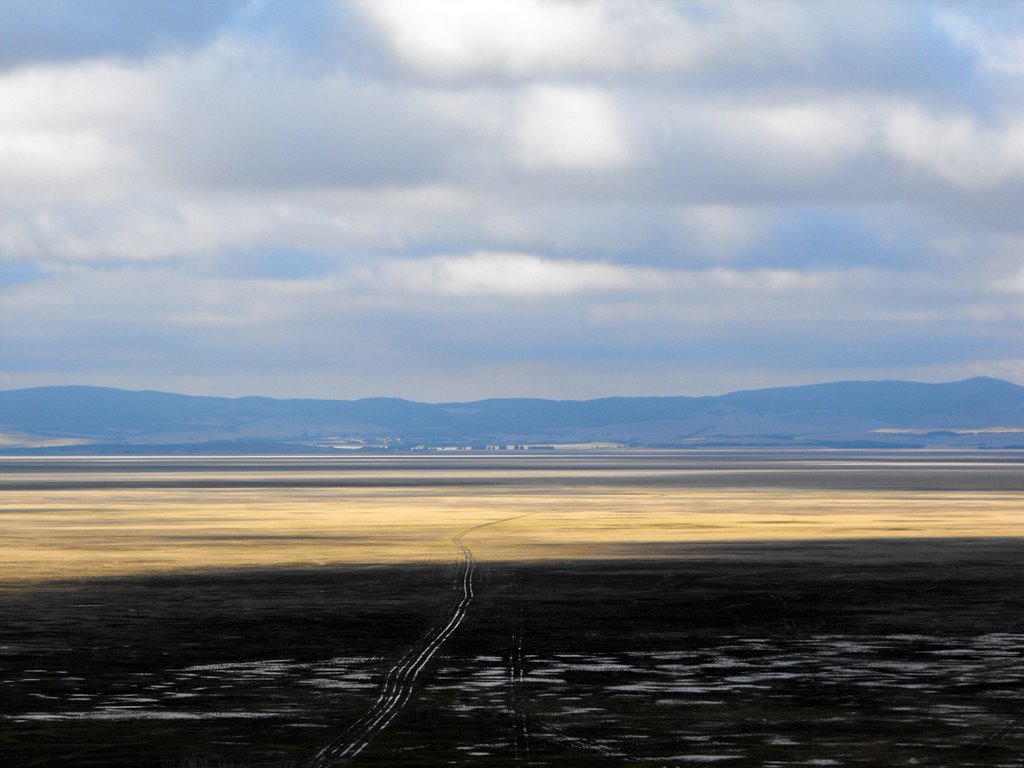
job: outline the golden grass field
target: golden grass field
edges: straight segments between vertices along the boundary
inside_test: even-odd
[[[692,489],[581,487],[503,488],[497,485],[483,489],[431,488],[320,489],[316,488],[11,490],[0,496],[0,583],[24,583],[55,579],[254,566],[440,562],[456,557],[451,537],[470,527],[493,521],[503,522],[469,532],[464,539],[479,561],[504,561],[644,556],[645,545],[675,545],[684,551],[687,542],[768,541],[815,539],[1024,536],[1024,494],[1016,492],[827,491],[752,488]]]

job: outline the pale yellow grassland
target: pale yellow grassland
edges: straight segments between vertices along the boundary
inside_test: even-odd
[[[264,489],[12,491],[0,496],[0,583],[243,566],[442,562],[455,557],[451,537],[472,526],[503,519],[502,523],[466,533],[465,541],[480,561],[642,556],[644,544],[892,537],[1024,536],[1024,493],[835,492],[765,489],[708,490],[608,488],[495,489],[472,489]]]

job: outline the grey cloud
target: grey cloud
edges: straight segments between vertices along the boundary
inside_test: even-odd
[[[224,98],[224,93],[192,93],[176,103],[177,119],[163,126],[146,126],[142,140],[163,174],[177,181],[211,187],[263,187],[272,188],[422,183],[442,174],[444,160],[459,140],[416,94],[396,94],[343,82],[314,88],[269,82],[257,77],[229,83],[230,97]]]
[[[498,44],[432,54],[395,6],[397,25],[382,22],[378,5],[314,3],[177,4],[151,19],[115,2],[96,4],[99,33],[79,24],[84,5],[46,2],[47,20],[20,2],[0,9],[23,36],[0,75],[0,386],[74,381],[240,394],[400,395],[441,400],[497,394],[598,395],[705,391],[839,376],[1024,374],[1021,294],[996,287],[1022,269],[1023,104],[1009,66],[993,68],[988,39],[1024,35],[1024,23],[988,18],[989,6],[918,3],[524,3],[520,21],[556,10],[562,22],[548,35],[489,28],[477,39]],[[954,34],[943,12],[970,18],[984,31],[984,44]],[[472,13],[473,3],[429,6]]]

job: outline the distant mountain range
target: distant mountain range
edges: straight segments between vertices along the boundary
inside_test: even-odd
[[[583,401],[531,399],[493,399],[461,403],[429,404],[391,398],[340,400],[199,397],[168,393],[79,386],[62,386],[0,391],[0,451],[94,452],[221,451],[333,451],[364,448],[398,450],[464,447],[536,450],[573,444],[672,447],[786,446],[798,447],[1024,447],[1024,387],[996,379],[979,377],[951,383],[933,384],[898,381],[856,381],[743,391],[708,397],[617,397]]]

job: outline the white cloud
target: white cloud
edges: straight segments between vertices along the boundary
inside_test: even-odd
[[[847,158],[867,146],[871,138],[871,110],[863,105],[843,103],[825,99],[815,102],[778,103],[749,110],[738,110],[733,118],[749,125],[747,129],[755,138],[760,137],[764,149],[776,154],[800,154],[804,156],[803,163],[817,166],[828,165]]]
[[[546,259],[532,254],[491,252],[479,252],[463,256],[440,256],[417,260],[396,260],[387,262],[370,279],[381,279],[385,286],[407,292],[457,296],[499,296],[514,297],[559,296],[577,293],[628,290],[652,283],[656,276],[651,270],[633,269],[606,264]]]
[[[692,0],[688,2],[609,0],[574,2],[570,0],[443,0],[411,3],[400,0],[362,0],[363,12],[378,25],[395,56],[414,73],[431,78],[452,79],[489,77],[538,78],[585,74],[666,74],[690,72],[701,69],[765,69],[813,66],[823,55],[822,21],[807,13],[807,5],[785,2],[727,3]]]
[[[599,92],[574,88],[545,86],[532,89],[523,102],[515,139],[517,154],[522,164],[529,169],[601,170],[619,167],[628,162],[630,153],[615,111],[609,100]]]
[[[144,165],[129,137],[139,120],[151,117],[154,103],[146,76],[131,68],[97,61],[79,66],[42,65],[0,74],[0,149],[0,199],[10,202],[80,193],[92,199],[118,194],[145,177]]]
[[[652,179],[658,179],[678,192],[681,203],[727,206],[749,201],[754,193],[767,206],[782,192],[788,195],[795,189],[808,196],[845,194],[847,177],[858,175],[857,162],[879,152],[881,119],[891,106],[892,99],[859,95],[827,94],[811,98],[778,94],[738,99],[735,95],[649,92],[631,92],[622,112],[628,114],[638,166],[642,166]]]
[[[695,296],[711,291],[716,299],[726,296],[760,296],[815,295],[836,286],[837,274],[778,269],[743,270],[719,267],[695,270],[626,266],[590,261],[557,260],[526,253],[478,252],[467,255],[450,255],[413,259],[390,260],[375,269],[363,269],[360,276],[369,289],[445,296],[556,297],[573,294],[604,293],[673,294]]]
[[[827,273],[782,269],[765,269],[743,270],[720,268],[715,268],[699,274],[711,284],[741,293],[752,294],[780,294],[817,293],[826,288],[835,285],[837,276]]]
[[[1015,273],[1006,276],[994,283],[992,287],[999,292],[1024,294],[1024,268],[1021,268]]]
[[[763,239],[772,224],[773,216],[769,211],[745,207],[713,204],[679,207],[675,219],[683,236],[696,244],[702,255],[710,255],[717,258],[727,258],[752,247]]]
[[[406,2],[402,0],[370,0],[363,5],[365,11],[385,29],[398,56],[416,69],[432,76],[451,76],[499,71],[518,74],[557,70],[567,63],[592,55],[602,38],[603,16],[601,8],[593,4],[524,0],[446,0],[442,2]]]
[[[885,137],[888,150],[909,166],[944,179],[969,191],[994,186],[1009,178],[1024,175],[1024,127],[1017,119],[1000,128],[983,128],[972,116],[965,114],[937,117],[918,107],[907,107],[893,112],[888,118]]]

